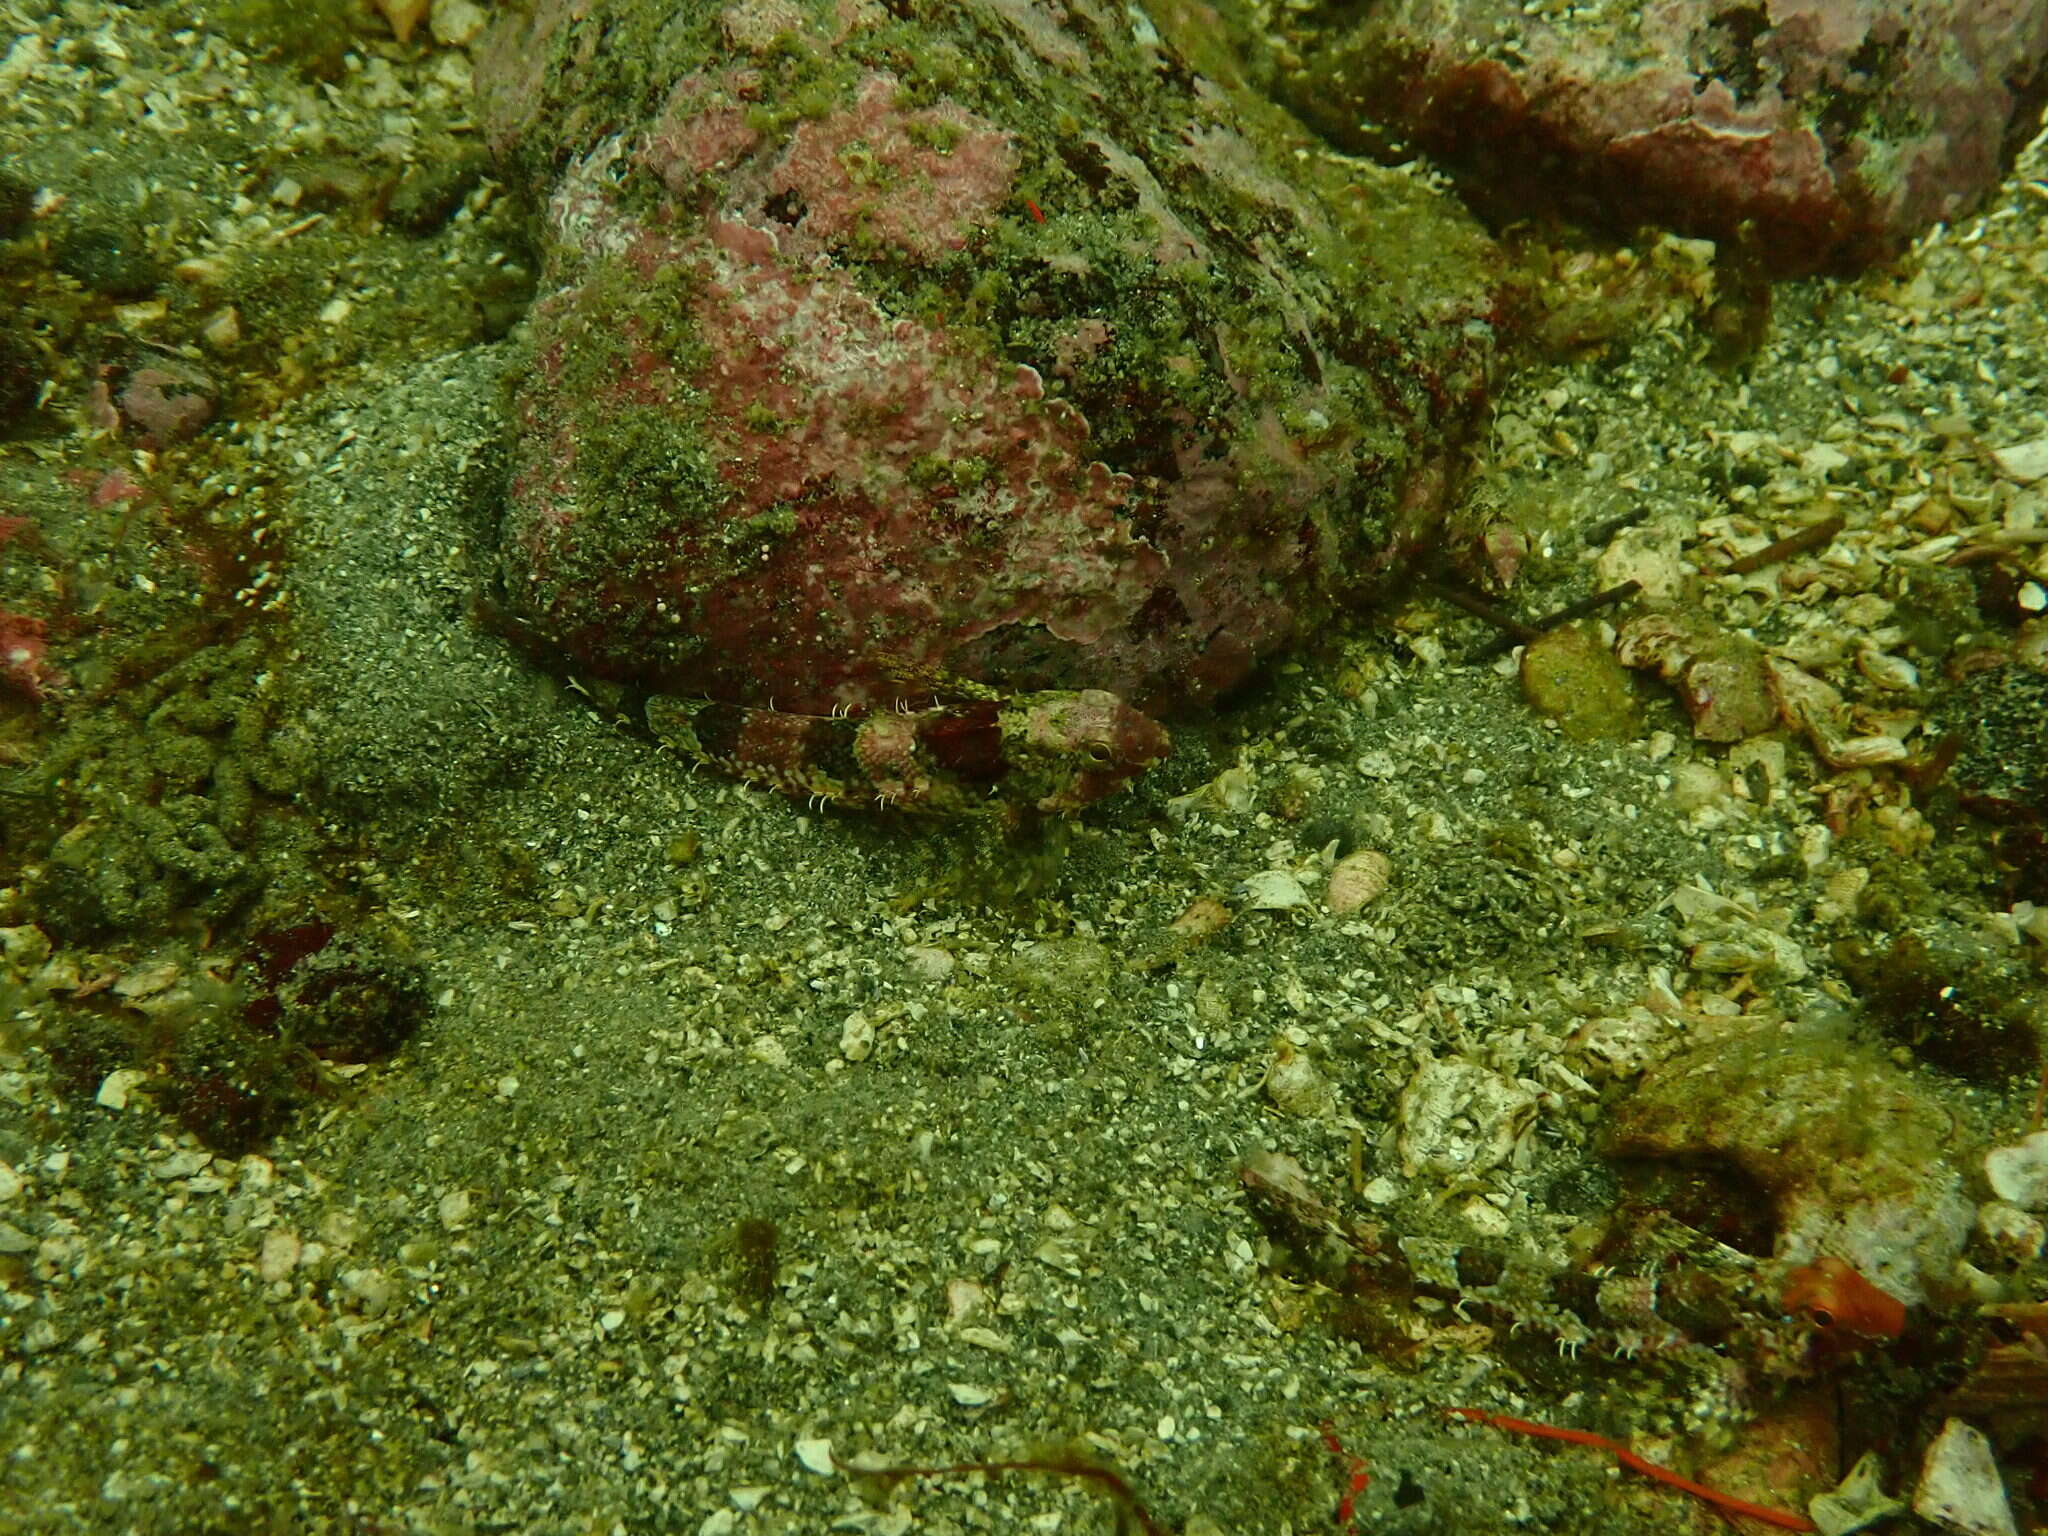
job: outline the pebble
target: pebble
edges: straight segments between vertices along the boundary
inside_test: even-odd
[[[2016,1527],[1988,1440],[1979,1430],[1959,1419],[1949,1418],[1927,1451],[1911,1509],[1923,1519],[1964,1536],[2017,1536]]]
[[[430,32],[436,41],[444,46],[458,47],[467,45],[480,35],[488,23],[488,14],[471,0],[432,0],[428,21]]]
[[[955,965],[954,957],[945,950],[932,945],[920,945],[907,946],[904,953],[911,970],[922,979],[929,981],[943,981],[949,976]]]
[[[849,1062],[865,1061],[872,1054],[876,1036],[875,1024],[864,1014],[857,1011],[848,1015],[842,1025],[839,1041],[839,1053]]]
[[[298,1264],[303,1250],[301,1241],[294,1231],[279,1229],[266,1233],[261,1244],[258,1263],[259,1274],[265,1282],[274,1282],[284,1279]]]
[[[211,316],[201,328],[201,337],[211,349],[218,351],[225,351],[238,346],[243,336],[238,310],[230,304]]]
[[[0,928],[0,959],[13,969],[25,972],[37,968],[49,958],[52,949],[47,936],[34,924]]]
[[[1636,732],[1637,710],[1633,689],[1626,671],[1606,644],[1585,628],[1569,624],[1540,636],[1524,649],[1519,674],[1525,698],[1538,714],[1557,721],[1565,735],[1576,742],[1628,738]]]

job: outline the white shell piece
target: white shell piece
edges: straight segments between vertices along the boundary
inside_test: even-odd
[[[1960,1419],[1950,1418],[1927,1450],[1912,1506],[1915,1515],[1963,1536],[2017,1536],[2017,1531],[1989,1442],[1982,1432]]]
[[[1299,880],[1289,870],[1269,869],[1255,874],[1244,881],[1241,889],[1248,906],[1253,910],[1276,911],[1301,907],[1307,903],[1308,897]]]
[[[2048,436],[1992,450],[1992,456],[2002,474],[2011,479],[2023,483],[2030,483],[2048,476]]]
[[[1994,1148],[1985,1155],[1984,1166],[1987,1180],[1994,1194],[2001,1200],[2025,1210],[2036,1211],[2048,1210],[2048,1131],[2036,1131],[2016,1144]]]

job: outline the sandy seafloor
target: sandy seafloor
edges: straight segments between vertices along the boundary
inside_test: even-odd
[[[1559,1351],[1426,1306],[1351,1319],[1252,1219],[1237,1174],[1260,1147],[1295,1157],[1328,1200],[1404,1234],[1556,1247],[1618,1198],[1599,1136],[1633,1069],[1696,1035],[1802,1019],[1824,1039],[1897,1051],[1915,1090],[1953,1115],[1956,1164],[2026,1128],[2032,1082],[1971,1080],[1918,1062],[1859,1012],[1831,946],[1893,927],[1981,947],[2037,1006],[2046,926],[1997,899],[1980,824],[1878,772],[1842,837],[1822,831],[1824,766],[1789,732],[1731,762],[1653,681],[1621,739],[1577,744],[1525,705],[1512,661],[1461,662],[1489,633],[1426,601],[1369,619],[1214,721],[1181,730],[1174,762],[1076,826],[1057,865],[977,833],[805,809],[686,767],[477,623],[501,454],[501,375],[518,357],[495,300],[520,289],[516,216],[475,164],[463,47],[353,35],[323,82],[255,57],[189,9],[5,0],[0,20],[0,163],[80,213],[141,225],[176,272],[156,300],[79,310],[47,404],[0,445],[0,500],[41,527],[0,557],[46,573],[99,619],[53,649],[72,686],[4,718],[9,773],[70,750],[73,776],[141,749],[79,715],[148,634],[229,646],[192,616],[216,600],[172,530],[206,524],[238,538],[246,695],[296,779],[262,802],[257,909],[318,906],[425,977],[432,1013],[395,1057],[331,1081],[256,1152],[212,1158],[167,1111],[146,1060],[109,1093],[60,1069],[80,1017],[142,1006],[236,955],[203,914],[37,949],[39,864],[87,801],[11,793],[0,920],[15,933],[0,1003],[0,1531],[1102,1532],[1118,1517],[1084,1479],[966,1474],[883,1483],[855,1468],[1035,1459],[1076,1443],[1123,1475],[1164,1530],[1325,1533],[1355,1465],[1368,1472],[1356,1528],[1382,1533],[1709,1530],[1717,1517],[1603,1457],[1449,1420],[1456,1406],[1591,1426],[1781,1507],[1833,1484],[1885,1395],[1827,1388],[1731,1409],[1676,1364]],[[1883,599],[1897,567],[1933,564],[1986,529],[2048,526],[2043,490],[1999,475],[1990,450],[2048,436],[2048,163],[2037,144],[1982,216],[1863,281],[1786,285],[1759,355],[1721,369],[1677,302],[1575,360],[1532,364],[1502,395],[1473,489],[1539,532],[1513,604],[1538,614],[1620,573],[1689,580],[1711,610],[1836,677],[1908,647]],[[94,336],[190,338],[231,305],[244,336],[199,358],[242,384],[203,438],[152,458],[92,427],[82,358]],[[1483,1066],[1501,1099],[1406,1149],[1401,1095],[1429,1059]],[[454,168],[458,212],[409,232],[364,214],[375,194],[334,169]],[[1834,549],[1744,577],[1711,572],[1834,505],[1850,525]],[[1702,971],[1692,885],[1709,887],[1773,965]],[[1388,889],[1340,917],[1321,892],[1331,851],[1384,851]],[[1966,1255],[1987,1299],[2048,1297],[2042,1266],[1977,1239]],[[163,490],[139,509],[77,494],[117,468]],[[69,292],[18,245],[5,270],[17,296]],[[1927,1419],[1891,1440],[1887,1485],[1910,1480]],[[1457,1179],[1415,1152],[1490,1147]],[[1642,513],[1621,547],[1580,533]],[[965,890],[1036,883],[988,906]],[[1939,693],[1932,665],[1901,708]]]

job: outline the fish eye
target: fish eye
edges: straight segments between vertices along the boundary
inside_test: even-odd
[[[1086,754],[1095,764],[1107,766],[1112,760],[1112,755],[1108,747],[1101,743],[1090,743],[1086,749]]]

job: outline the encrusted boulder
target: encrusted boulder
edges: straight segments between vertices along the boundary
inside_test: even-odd
[[[1518,0],[1394,0],[1289,8],[1280,66],[1290,100],[1342,145],[1385,144],[1389,132],[1462,168],[1474,196],[1506,216],[1559,212],[1608,224],[1655,224],[1711,239],[1745,238],[1765,268],[1778,274],[1851,270],[1892,255],[1932,224],[1966,215],[1995,184],[2038,124],[2048,92],[2048,0],[1663,0],[1647,5],[1531,7]]]
[[[1823,1256],[1840,1259],[1892,1297],[1916,1303],[1947,1284],[1974,1217],[1960,1168],[1966,1134],[1944,1107],[1887,1060],[1824,1032],[1766,1027],[1713,1039],[1680,1052],[1650,1071],[1614,1114],[1608,1150],[1616,1155],[1727,1163],[1758,1185],[1771,1199],[1777,1227],[1774,1259],[1804,1266]]]
[[[867,0],[545,1],[502,27],[479,67],[482,120],[496,152],[544,209],[549,294],[536,308],[501,548],[504,605],[513,621],[584,670],[662,692],[815,715],[929,699],[934,678],[968,679],[1003,690],[1108,689],[1148,711],[1205,703],[1344,605],[1372,595],[1432,536],[1493,363],[1496,268],[1488,240],[1456,206],[1417,179],[1330,156],[1232,78],[1237,51],[1172,5],[1147,20],[1119,5],[998,0],[880,6]]]

